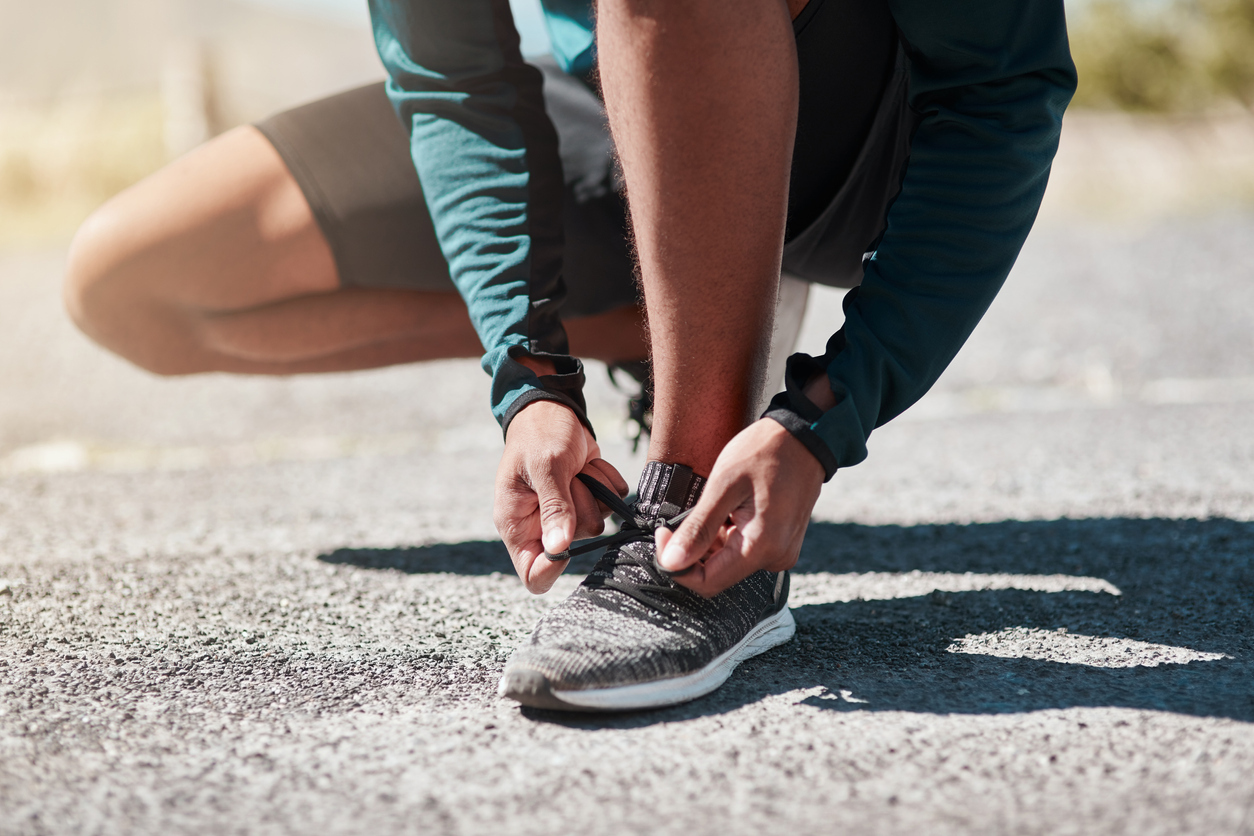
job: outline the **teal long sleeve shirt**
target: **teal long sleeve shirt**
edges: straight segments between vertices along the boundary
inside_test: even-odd
[[[1063,0],[888,0],[910,63],[909,103],[918,121],[899,194],[889,209],[884,233],[864,269],[863,282],[844,299],[845,321],[819,359],[797,354],[789,361],[788,390],[774,400],[768,414],[788,427],[821,461],[827,474],[864,460],[870,432],[905,410],[929,389],[968,337],[1003,284],[1037,215],[1076,78],[1068,47]],[[370,0],[376,41],[390,78],[389,95],[411,135],[413,156],[444,254],[485,348],[483,366],[492,376],[492,410],[504,427],[522,406],[542,397],[567,403],[584,419],[581,367],[570,356],[557,312],[562,296],[561,176],[555,131],[545,115],[539,73],[523,63],[507,0]],[[596,64],[590,0],[542,0],[556,59],[567,71],[585,76]],[[800,393],[809,377],[826,371],[837,405],[823,413]],[[518,362],[527,356],[550,358],[560,373],[540,377]]]

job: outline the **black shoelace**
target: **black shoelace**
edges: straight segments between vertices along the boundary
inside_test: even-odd
[[[545,557],[554,561],[561,561],[602,548],[614,548],[632,543],[653,541],[657,529],[664,527],[673,530],[691,513],[692,508],[668,519],[639,515],[610,489],[595,479],[585,474],[576,475],[597,499],[624,521],[618,533],[588,540],[573,546],[566,552],[555,555],[545,552]],[[652,583],[642,583],[627,581],[613,575],[609,577],[591,576],[586,583],[593,588],[608,588],[616,590],[656,609],[664,609],[665,605],[654,596],[660,596],[673,601],[691,594],[687,590],[667,582],[669,578],[687,571],[671,573],[657,565],[656,554],[652,561],[641,558],[630,551],[619,549],[614,559],[613,566],[634,566],[645,570]]]

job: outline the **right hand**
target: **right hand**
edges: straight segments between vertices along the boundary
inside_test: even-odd
[[[524,407],[510,422],[505,448],[496,478],[494,523],[527,590],[539,594],[548,590],[565,569],[567,561],[551,561],[543,553],[557,554],[567,550],[574,539],[601,535],[609,510],[597,502],[575,475],[584,472],[626,497],[628,484],[612,465],[600,458],[600,450],[593,436],[568,407],[551,400],[538,400]]]

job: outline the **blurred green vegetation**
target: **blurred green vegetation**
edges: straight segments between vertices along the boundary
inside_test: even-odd
[[[1080,9],[1071,22],[1072,51],[1081,77],[1075,102],[1079,106],[1149,112],[1195,112],[1237,101],[1254,110],[1254,0],[1095,0]]]

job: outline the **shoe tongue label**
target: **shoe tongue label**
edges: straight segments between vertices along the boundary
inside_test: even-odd
[[[696,504],[706,480],[693,472],[691,468],[681,464],[669,464],[655,461],[647,463],[641,477],[638,492],[638,510],[643,516],[671,518]]]

